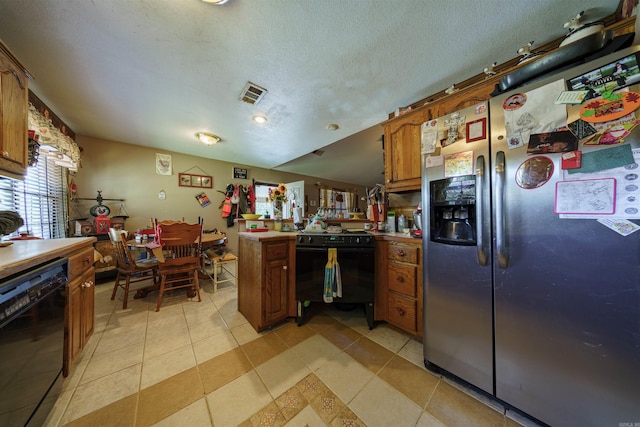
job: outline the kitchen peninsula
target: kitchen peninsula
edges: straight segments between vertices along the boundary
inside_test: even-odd
[[[299,316],[296,295],[296,261],[297,239],[315,236],[301,232],[281,232],[271,230],[262,232],[239,232],[238,275],[238,309],[258,332],[283,322],[287,318]],[[367,259],[367,267],[371,273],[367,277],[372,280],[373,294],[373,320],[387,322],[417,336],[422,335],[422,286],[421,240],[404,233],[387,233],[363,232],[338,234],[338,236],[357,236],[361,239],[371,237],[375,253]],[[317,252],[318,262],[324,266],[327,260],[327,250]],[[352,252],[367,251],[367,247],[347,249]],[[340,268],[353,267],[354,259]],[[341,258],[341,249],[338,249],[338,262]],[[318,295],[322,295],[322,289],[318,288]],[[342,223],[343,227],[349,227],[348,223]]]

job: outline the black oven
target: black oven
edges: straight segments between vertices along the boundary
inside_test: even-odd
[[[351,308],[359,305],[363,306],[367,322],[370,329],[374,328],[375,256],[375,239],[371,235],[364,232],[360,233],[345,233],[331,234],[327,233],[319,234],[301,233],[296,240],[296,268],[295,279],[297,310],[296,320],[299,325],[303,323],[306,309],[313,303],[324,304],[324,292],[325,270],[327,264],[329,248],[336,248],[342,284],[342,297],[333,297],[333,304],[338,308]]]
[[[61,392],[64,342],[64,320],[66,299],[65,288],[67,281],[67,259],[60,258],[7,278],[0,281],[0,396],[0,425],[7,426],[43,425],[50,410]]]

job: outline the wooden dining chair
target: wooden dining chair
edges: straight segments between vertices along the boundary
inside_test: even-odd
[[[109,231],[109,236],[115,251],[117,262],[117,273],[111,299],[114,300],[117,293],[118,288],[122,288],[124,292],[123,299],[123,309],[127,308],[129,294],[130,288],[130,284],[144,281],[152,279],[154,284],[159,281],[158,266],[158,262],[156,258],[135,259],[127,243],[127,232],[122,230],[118,230],[111,228]]]
[[[162,245],[163,259],[159,259],[160,285],[156,311],[160,310],[164,292],[168,289],[188,288],[187,295],[191,297],[197,295],[199,303],[201,300],[198,273],[201,267],[201,244],[203,227],[203,223],[193,224],[180,222],[168,224],[158,223],[157,235],[160,240],[159,244]]]

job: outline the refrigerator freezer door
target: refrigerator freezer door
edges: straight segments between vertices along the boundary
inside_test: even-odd
[[[502,208],[501,217],[494,217],[494,234],[503,236],[503,248],[494,247],[494,253],[502,253],[509,261],[505,265],[497,255],[494,260],[496,397],[550,425],[571,425],[592,426],[615,425],[629,421],[640,422],[640,289],[640,232],[624,237],[601,225],[594,219],[562,219],[554,211],[556,182],[562,179],[561,153],[547,153],[554,166],[553,175],[549,181],[535,188],[524,188],[516,183],[517,170],[528,157],[526,147],[508,150],[503,103],[513,92],[491,100],[492,170],[499,176],[499,152],[504,154],[504,188],[500,194],[499,179],[493,182],[493,210]],[[594,64],[589,64],[538,83],[542,85],[563,77],[568,79],[594,68]],[[640,148],[640,132],[637,128],[623,143]],[[604,148],[581,146],[583,153]],[[530,88],[522,88],[518,92],[527,93]]]
[[[488,393],[493,393],[492,299],[491,276],[491,265],[487,261],[490,248],[490,233],[489,222],[482,219],[489,218],[490,200],[489,194],[488,143],[486,138],[468,142],[464,138],[442,148],[441,153],[444,158],[457,153],[472,152],[473,166],[470,179],[465,179],[465,188],[472,188],[475,182],[475,207],[471,206],[470,210],[478,210],[467,213],[466,208],[453,204],[450,209],[444,207],[441,218],[455,221],[456,213],[464,212],[464,216],[477,220],[475,232],[476,244],[447,244],[443,236],[433,236],[441,227],[428,225],[438,219],[434,218],[433,204],[434,200],[446,203],[437,195],[430,193],[446,187],[437,182],[445,177],[445,164],[427,168],[427,157],[423,155],[422,186],[422,204],[425,217],[423,232],[424,264],[424,335],[423,339],[425,362],[448,371]],[[469,122],[488,117],[486,109],[470,107],[459,112]],[[438,119],[438,127],[442,128],[450,115]],[[477,174],[477,168],[484,170],[484,174]]]

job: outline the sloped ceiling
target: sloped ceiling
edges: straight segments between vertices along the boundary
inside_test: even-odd
[[[530,41],[539,46],[567,33],[562,24],[584,9],[587,23],[610,15],[617,9],[617,0],[441,0],[232,0],[220,7],[197,0],[22,0],[0,2],[0,37],[35,77],[29,87],[78,134],[135,144],[258,167],[269,168],[362,185],[382,184],[381,122],[398,107],[407,105],[481,72],[490,62],[502,63],[516,56],[517,49]],[[239,101],[240,93],[248,80],[269,90],[257,106]],[[205,147],[193,138],[197,131],[210,131],[222,137],[222,143]],[[270,120],[262,126],[250,121],[254,114],[264,114]],[[338,123],[339,130],[327,130],[328,123]],[[309,153],[319,149],[325,150],[322,156]]]

